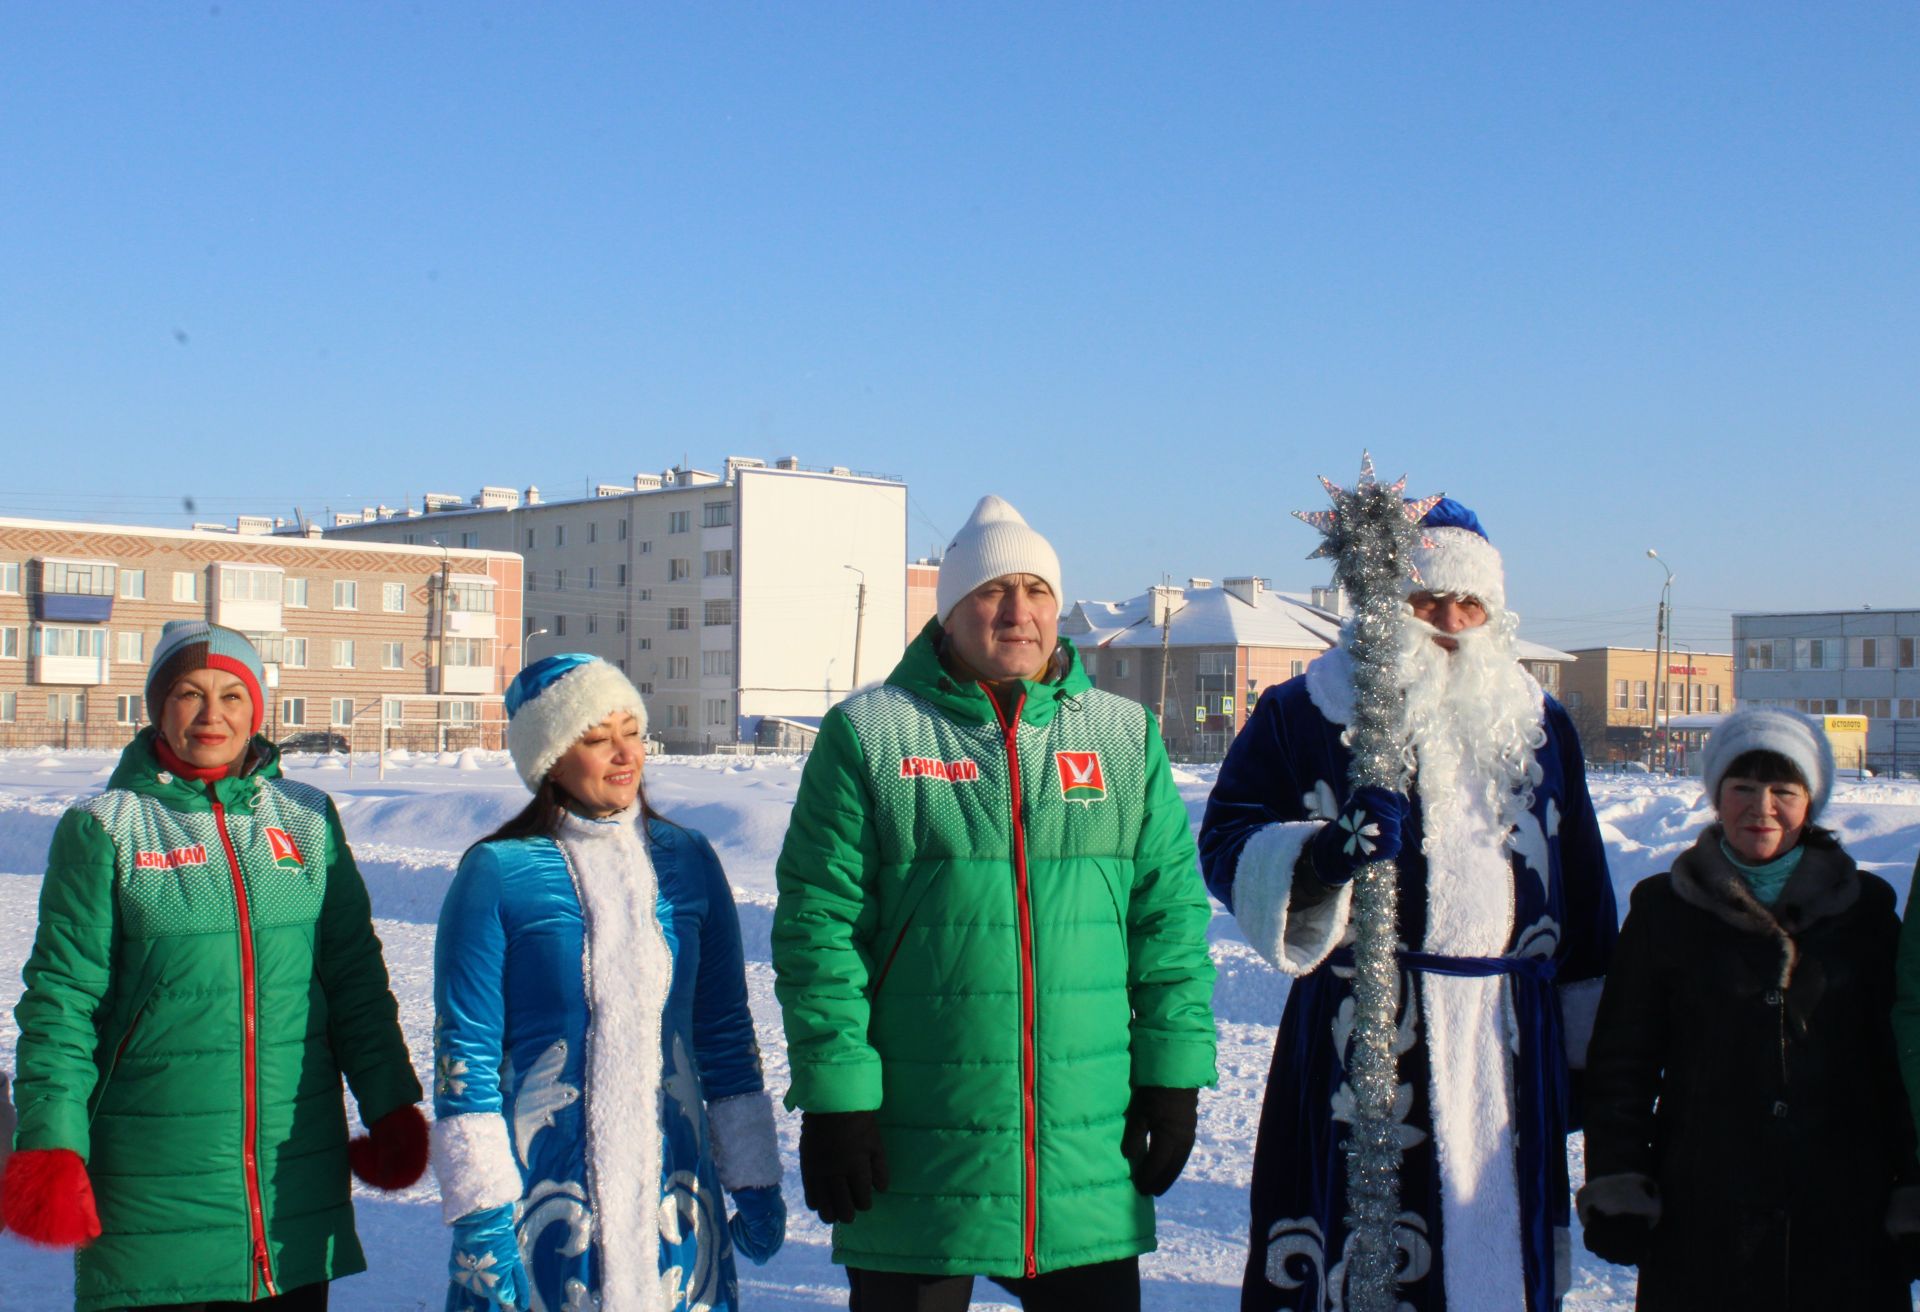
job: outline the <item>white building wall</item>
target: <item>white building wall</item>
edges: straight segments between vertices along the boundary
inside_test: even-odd
[[[739,602],[736,656],[739,716],[746,722],[765,715],[817,717],[852,690],[860,571],[864,571],[867,593],[860,633],[859,673],[862,684],[883,681],[902,655],[906,604],[906,489],[903,484],[771,470],[742,470],[737,479],[739,533],[735,565]]]

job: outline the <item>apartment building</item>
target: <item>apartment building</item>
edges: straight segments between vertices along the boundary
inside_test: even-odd
[[[1061,633],[1073,640],[1095,685],[1163,710],[1164,732],[1170,754],[1189,761],[1221,759],[1262,690],[1304,673],[1311,661],[1334,645],[1348,607],[1341,589],[1323,586],[1302,594],[1272,590],[1264,579],[1242,576],[1223,579],[1190,578],[1185,586],[1156,586],[1124,602],[1078,601],[1062,616]],[[1520,662],[1553,694],[1561,687],[1561,669],[1572,657],[1551,648],[1521,639]]]
[[[1742,704],[1782,705],[1814,715],[1866,719],[1866,765],[1873,769],[1920,770],[1920,609],[1887,610],[1864,608],[1847,611],[1751,613],[1733,615],[1736,693]]]
[[[858,684],[885,678],[905,647],[907,607],[906,486],[891,476],[729,456],[719,472],[679,466],[569,499],[545,499],[537,491],[488,486],[470,498],[430,493],[414,511],[378,507],[336,517],[325,533],[329,541],[432,544],[517,553],[526,561],[525,608],[519,631],[527,660],[570,649],[603,656],[628,673],[647,700],[652,733],[676,752],[757,740],[765,718],[812,723]]]
[[[500,743],[499,696],[519,661],[521,562],[509,553],[330,542],[313,538],[250,533],[0,519],[0,745],[118,746],[149,718],[142,692],[150,654],[165,621],[202,618],[247,632],[262,653],[269,692],[264,731],[278,740],[302,733],[337,735],[355,746],[397,745],[423,749]]]
[[[1644,760],[1655,750],[1657,738],[1672,720],[1674,768],[1685,769],[1712,723],[1692,718],[1730,713],[1735,703],[1732,654],[1693,650],[1684,647],[1667,657],[1664,678],[1656,674],[1660,655],[1652,648],[1596,647],[1573,650],[1573,663],[1566,669],[1563,701],[1578,730],[1587,760],[1597,762]]]

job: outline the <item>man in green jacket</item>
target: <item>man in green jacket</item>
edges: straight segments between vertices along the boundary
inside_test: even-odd
[[[883,685],[856,694],[828,713],[805,771],[780,860],[772,949],[793,1077],[787,1105],[802,1108],[801,1164],[807,1204],[835,1225],[834,1260],[847,1266],[854,1309],[965,1309],[976,1274],[1019,1294],[1026,1308],[1139,1308],[1138,1254],[1154,1248],[1153,1201],[1176,1180],[1194,1141],[1198,1087],[1215,1082],[1207,903],[1187,817],[1156,724],[1141,705],[1093,688],[1070,643],[1058,638],[1059,564],[1053,549],[1004,500],[986,496],[945,554],[938,591],[938,611]]]

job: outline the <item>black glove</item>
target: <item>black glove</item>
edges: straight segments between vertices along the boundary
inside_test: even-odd
[[[851,1222],[859,1211],[871,1209],[873,1190],[885,1191],[889,1186],[889,1173],[875,1113],[871,1111],[802,1114],[799,1154],[805,1205],[816,1212],[824,1223]]]
[[[1596,1256],[1609,1263],[1621,1266],[1638,1266],[1649,1250],[1653,1226],[1647,1217],[1633,1214],[1619,1215],[1593,1211],[1583,1225],[1583,1237],[1586,1248]]]
[[[1161,1196],[1175,1183],[1189,1156],[1196,1138],[1198,1089],[1145,1086],[1134,1088],[1126,1115],[1121,1150],[1130,1163],[1133,1182],[1140,1194]]]
[[[1410,803],[1405,795],[1370,785],[1355,790],[1336,819],[1329,822],[1305,844],[1302,855],[1315,878],[1328,887],[1338,887],[1350,881],[1361,867],[1371,862],[1394,859],[1400,851],[1402,826]]]

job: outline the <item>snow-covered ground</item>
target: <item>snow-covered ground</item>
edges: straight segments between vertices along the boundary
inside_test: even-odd
[[[525,793],[503,754],[465,753],[391,760],[382,780],[367,756],[350,769],[338,758],[295,762],[290,772],[334,795],[369,887],[417,1069],[428,1082],[433,925],[460,851],[524,804]],[[1216,914],[1211,935],[1219,976],[1215,999],[1220,1039],[1220,1087],[1202,1094],[1199,1142],[1182,1179],[1160,1203],[1160,1249],[1143,1261],[1149,1309],[1234,1309],[1244,1252],[1245,1199],[1259,1106],[1286,981],[1253,954],[1225,914]],[[741,910],[752,999],[771,1088],[784,1090],[788,1075],[768,958],[774,863],[799,778],[799,762],[788,759],[682,758],[648,763],[649,796],[662,811],[711,837],[728,870]],[[34,929],[40,875],[53,827],[67,804],[104,784],[114,758],[94,752],[0,752],[0,1068],[12,1069],[17,1032],[11,1012]],[[443,1304],[447,1244],[431,1179],[399,1196],[361,1192],[356,1203],[372,1269],[335,1285],[332,1305],[343,1312],[425,1312]],[[1623,908],[1631,884],[1666,867],[1709,816],[1694,782],[1643,776],[1595,776],[1591,782]],[[748,1307],[785,1310],[844,1306],[844,1282],[828,1259],[828,1232],[801,1205],[796,1162],[797,1116],[781,1113],[791,1223],[787,1246],[767,1268],[742,1268]],[[1827,817],[1860,863],[1887,879],[1904,899],[1920,837],[1920,784],[1868,782],[1839,784]],[[71,1305],[70,1260],[0,1235],[0,1308],[48,1312]],[[1587,1312],[1632,1307],[1633,1275],[1593,1260],[1578,1244],[1571,1307]],[[1211,780],[1211,769],[1177,774],[1196,825]],[[974,1292],[978,1306],[1016,1306],[983,1280]],[[1577,1182],[1582,1145],[1572,1147]]]

